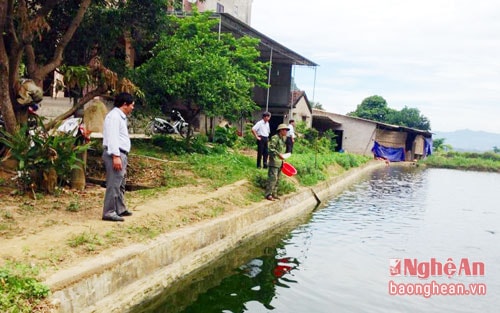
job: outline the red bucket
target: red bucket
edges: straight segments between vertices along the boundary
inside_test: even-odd
[[[289,163],[285,162],[283,162],[283,165],[281,169],[284,174],[291,177],[292,176],[296,174],[297,174],[297,170]]]

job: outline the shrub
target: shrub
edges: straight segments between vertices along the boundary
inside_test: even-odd
[[[8,264],[8,266],[0,268],[0,312],[33,312],[33,309],[45,298],[50,294],[50,289],[31,276],[39,274],[36,268],[34,268],[19,264]]]
[[[213,140],[215,144],[216,143],[224,145],[228,147],[233,147],[235,144],[238,138],[238,136],[236,128],[232,127],[227,127],[229,126],[223,127],[217,126],[215,129],[214,138]]]
[[[83,162],[79,156],[90,147],[89,145],[78,143],[76,138],[69,134],[60,133],[52,134],[45,129],[41,119],[37,119],[37,124],[34,126],[23,125],[19,130],[12,134],[3,131],[3,137],[0,137],[0,141],[8,147],[12,158],[18,161],[17,165],[18,175],[18,190],[23,193],[29,190],[34,190],[40,187],[46,191],[53,192],[52,187],[46,184],[57,183],[61,186],[68,183],[71,177],[71,172],[79,163]],[[47,181],[47,177],[52,177],[50,182]]]

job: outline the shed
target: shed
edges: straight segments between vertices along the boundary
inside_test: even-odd
[[[425,148],[432,144],[432,132],[407,127],[388,124],[356,117],[354,117],[313,109],[313,121],[312,126],[321,133],[331,129],[336,135],[337,151],[346,151],[358,154],[369,155],[373,155],[372,150],[376,144],[384,148],[395,149],[402,149],[404,160],[410,161],[424,157],[430,153],[430,149]]]

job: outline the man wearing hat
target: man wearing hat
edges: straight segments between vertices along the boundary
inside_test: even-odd
[[[277,128],[277,134],[271,138],[269,145],[268,177],[265,194],[265,199],[272,201],[278,199],[277,194],[278,185],[281,174],[281,169],[283,162],[284,158],[283,154],[285,153],[286,149],[286,143],[287,133],[289,129],[286,124],[280,124]]]

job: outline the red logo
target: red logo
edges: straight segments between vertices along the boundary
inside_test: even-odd
[[[401,259],[389,259],[389,265],[390,275],[393,276],[401,276]]]

